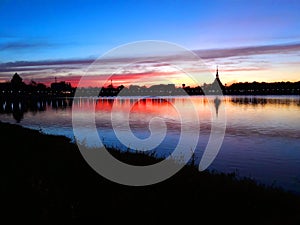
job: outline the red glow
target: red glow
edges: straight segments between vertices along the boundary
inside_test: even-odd
[[[136,73],[124,74],[117,74],[109,76],[103,75],[85,76],[85,79],[80,81],[80,87],[104,87],[109,85],[112,79],[113,86],[117,87],[121,85],[127,86],[134,85],[147,85],[147,84],[151,78],[153,83],[153,78],[157,79],[157,82],[164,80],[166,80],[166,76],[178,75],[178,72],[159,72],[153,71],[155,72]],[[57,77],[57,82],[65,81],[71,83],[72,87],[77,87],[80,79],[83,77],[79,75],[72,75],[70,76],[65,76]],[[47,78],[38,79],[40,83],[41,82],[48,86],[50,86],[54,82],[54,78]]]

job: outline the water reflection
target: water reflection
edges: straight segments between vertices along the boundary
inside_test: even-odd
[[[214,104],[216,112],[216,116],[218,117],[218,113],[221,102],[221,101],[217,96],[214,100]]]
[[[181,129],[181,117],[187,118],[186,123],[192,133],[195,126],[190,112],[196,108],[200,122],[200,132],[199,143],[196,150],[197,157],[201,158],[210,134],[212,116],[217,120],[223,118],[221,107],[226,107],[227,126],[225,138],[220,153],[210,168],[225,172],[232,172],[236,170],[243,176],[251,176],[267,183],[272,183],[275,179],[278,184],[286,187],[290,190],[300,190],[300,183],[295,184],[295,179],[300,179],[300,96],[222,96],[216,97],[192,96],[194,97],[134,98],[119,97],[91,98],[62,99],[26,101],[6,101],[0,100],[0,117],[1,121],[14,123],[18,122],[23,126],[41,130],[46,133],[63,135],[73,138],[72,121],[72,113],[80,113],[83,119],[88,116],[91,110],[95,110],[96,116],[95,120],[100,138],[108,145],[120,147],[119,143],[114,132],[114,129],[124,129],[124,120],[127,116],[125,112],[130,111],[129,119],[130,123],[130,128],[135,136],[142,139],[149,137],[149,121],[154,117],[161,117],[167,123],[167,134],[165,140],[158,148],[161,155],[165,156],[173,151],[179,140]],[[112,114],[116,122],[113,130],[111,121]],[[183,113],[179,115],[176,108],[183,108]],[[82,129],[89,133],[90,129],[83,125]]]
[[[12,115],[16,122],[20,123],[26,113],[30,112],[34,114],[38,112],[43,112],[50,108],[57,109],[66,109],[66,108],[71,106],[72,104],[72,99],[64,99],[42,100],[25,100],[21,99],[19,100],[0,100],[0,110],[0,114],[5,114]]]
[[[283,97],[278,96],[272,97],[274,96],[264,96],[260,97],[252,96],[246,96],[242,97],[238,96],[239,97],[231,97],[229,98],[231,102],[239,104],[243,104],[262,105],[268,104],[285,105],[295,105],[300,106],[300,101],[299,97],[295,96],[290,96],[292,97],[286,96],[281,96]]]
[[[19,122],[23,120],[26,113],[31,112],[34,114],[38,112],[43,112],[50,109],[63,110],[71,109],[74,100],[77,108],[85,109],[87,110],[96,108],[97,111],[105,110],[110,111],[112,107],[118,105],[117,108],[122,111],[122,107],[128,107],[134,104],[139,105],[138,110],[141,112],[149,111],[150,108],[161,111],[162,113],[166,113],[168,109],[164,106],[169,106],[173,104],[180,105],[180,107],[188,107],[187,99],[183,97],[155,98],[144,98],[140,99],[123,97],[119,98],[110,97],[104,98],[98,98],[79,98],[75,99],[69,98],[60,98],[49,100],[44,100],[40,99],[36,100],[0,100],[0,114],[7,114],[12,115],[16,122]],[[223,101],[227,108],[229,104],[256,106],[265,106],[267,105],[271,107],[278,106],[300,106],[300,98],[296,96],[289,97],[285,96],[281,97],[277,96],[263,96],[259,97],[255,96],[229,96],[225,97],[214,97],[213,102],[217,118],[219,113],[219,107]],[[192,97],[192,102],[198,107],[206,107],[210,98],[201,97]]]

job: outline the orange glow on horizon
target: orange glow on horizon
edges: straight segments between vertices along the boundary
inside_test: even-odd
[[[159,84],[175,84],[176,87],[180,87],[184,84],[192,87],[201,86],[205,83],[211,83],[215,76],[215,72],[213,68],[209,73],[210,74],[193,71],[193,76],[196,77],[204,78],[202,83],[195,82],[192,78],[180,71],[154,71],[137,73],[119,74],[115,74],[111,76],[101,75],[91,75],[85,76],[84,82],[81,75],[75,75],[57,76],[57,82],[65,81],[66,82],[71,83],[72,87],[77,87],[80,80],[80,87],[106,87],[111,84],[111,79],[112,81],[113,87],[117,87],[121,85],[128,87],[132,85],[144,86],[148,87]],[[243,82],[280,82],[284,81],[297,82],[299,81],[299,72],[293,67],[286,69],[267,69],[259,68],[261,69],[253,68],[229,68],[219,69],[220,80],[225,85],[229,86],[234,83]],[[50,77],[45,77],[38,79],[33,79],[38,83],[42,83],[49,87],[54,81],[54,76]],[[29,85],[32,79],[31,79],[25,77],[24,82]],[[289,74],[293,76],[286,77],[282,74]],[[9,83],[10,79],[0,81]],[[21,78],[22,74],[20,74]]]

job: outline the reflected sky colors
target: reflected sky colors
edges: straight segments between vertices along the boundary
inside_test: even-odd
[[[47,1],[32,0],[28,1],[8,0],[0,2],[1,19],[0,24],[0,83],[9,80],[16,71],[28,82],[32,79],[38,82],[44,82],[48,84],[54,81],[55,76],[60,80],[70,82],[75,86],[78,80],[94,60],[108,51],[120,45],[141,40],[162,40],[178,44],[194,52],[202,58],[213,74],[218,63],[222,81],[228,84],[239,81],[299,81],[300,45],[300,3],[296,0],[265,0],[243,1],[232,0],[200,1],[96,1]],[[134,83],[137,77],[150,77],[159,79],[166,76],[176,76],[177,71],[171,71],[163,64],[152,64],[145,68],[143,63],[124,71],[119,71],[120,66],[130,58],[138,56],[129,53],[112,59],[108,59],[102,64],[119,72],[119,76],[114,78],[116,85],[121,84],[128,85]],[[181,60],[180,55],[172,53],[164,62],[171,64],[175,60]],[[86,86],[98,86],[97,79],[92,77]],[[95,71],[95,75],[105,74],[106,70],[103,68],[99,71]],[[191,85],[189,80],[178,80],[176,84],[184,83]],[[136,84],[151,85],[151,80]],[[195,71],[196,75],[203,71]],[[190,64],[191,71],[194,65]],[[150,69],[154,67],[158,70]]]
[[[289,190],[299,192],[300,188],[300,100],[298,96],[226,96],[221,98],[220,107],[226,107],[227,125],[224,141],[216,159],[209,168],[224,172],[232,172],[237,171],[242,176],[252,177],[263,183],[270,184],[274,183]],[[147,98],[139,100],[122,97],[116,99],[112,98],[87,98],[75,99],[73,103],[74,113],[81,113],[83,120],[91,110],[96,109],[96,124],[100,138],[106,145],[118,147],[125,150],[129,147],[123,145],[117,138],[115,134],[116,130],[127,130],[123,120],[129,115],[124,112],[130,110],[129,119],[131,131],[137,138],[144,139],[150,136],[149,123],[152,118],[157,117],[166,123],[167,130],[165,138],[154,150],[159,156],[167,156],[173,151],[179,140],[181,127],[180,116],[190,118],[185,121],[185,126],[190,126],[190,132],[193,133],[193,129],[200,129],[199,141],[196,150],[196,156],[199,161],[207,144],[210,132],[212,115],[217,115],[216,107],[210,107],[209,101],[214,101],[213,97],[196,96],[190,97],[151,98]],[[0,120],[15,123],[16,112],[23,114],[19,124],[23,126],[41,130],[46,133],[64,135],[73,138],[71,118],[72,110],[70,98],[51,101],[37,102],[30,107],[17,103],[12,111],[12,104],[1,101]],[[83,122],[82,128],[87,135],[81,139],[92,146],[98,146],[96,140],[88,139],[89,127],[85,127]],[[200,127],[195,127],[190,112],[195,107],[200,123]],[[178,159],[184,155],[184,151],[189,151],[189,146],[184,146],[182,155],[178,154]],[[178,115],[176,108],[183,108],[182,115]],[[112,114],[115,120],[114,129],[112,129]],[[218,114],[217,119],[222,119],[223,114]],[[144,150],[145,146],[140,146],[139,150]]]

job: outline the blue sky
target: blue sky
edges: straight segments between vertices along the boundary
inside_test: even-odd
[[[300,25],[300,1],[294,0],[275,0],[271,1],[257,0],[248,1],[240,0],[196,1],[78,1],[21,1],[1,0],[0,5],[0,63],[6,70],[0,70],[0,80],[5,80],[11,71],[7,71],[8,63],[22,61],[39,62],[37,61],[92,59],[100,56],[111,49],[130,42],[145,40],[160,40],[172,42],[191,50],[209,51],[215,49],[227,50],[248,47],[255,48],[263,46],[274,46],[295,45],[295,49],[285,53],[283,61],[280,52],[264,53],[245,55],[247,59],[241,62],[239,70],[252,62],[267,62],[261,67],[263,71],[255,72],[258,79],[265,71],[267,81],[273,79],[267,75],[271,73],[276,75],[276,80],[280,79],[280,73],[283,80],[297,80],[299,72],[298,61],[299,63]],[[211,57],[206,63],[214,69],[216,64],[229,65],[229,67],[223,66],[225,77],[229,83],[238,80],[244,81],[255,75],[252,70],[245,68],[244,78],[241,78],[241,71],[232,71],[233,63],[242,58],[234,59],[225,55],[215,59]],[[30,80],[30,71],[26,70],[23,75]],[[42,78],[36,71],[31,76],[37,79]],[[69,74],[57,70],[57,76]],[[274,69],[274,63],[281,66]],[[273,67],[271,71],[264,69]]]

